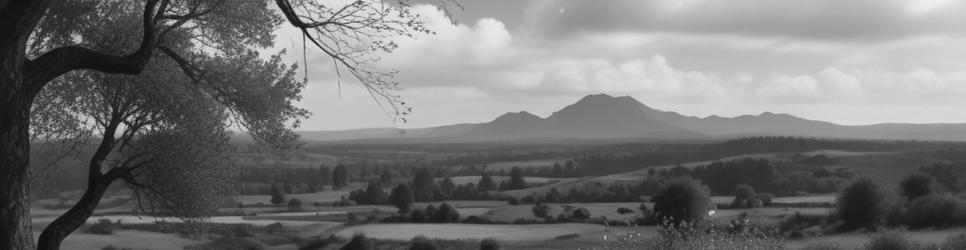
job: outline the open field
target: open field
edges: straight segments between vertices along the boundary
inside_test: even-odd
[[[187,239],[173,234],[169,234],[150,232],[131,230],[120,230],[111,235],[105,235],[78,233],[74,233],[67,237],[60,249],[81,250],[99,250],[109,245],[112,245],[118,248],[166,250],[182,249],[186,246],[203,243],[203,241]],[[35,232],[34,236],[39,237],[40,232]]]
[[[524,177],[524,180],[529,184],[543,184],[555,182],[560,181],[573,180],[577,178],[557,178],[535,177]],[[468,183],[473,183],[474,185],[479,182],[482,176],[459,176],[455,177],[449,177],[454,183],[456,185],[464,185]],[[502,181],[509,181],[509,176],[491,176],[494,182],[494,183],[498,184]],[[436,181],[439,181],[445,178],[436,178]]]
[[[346,228],[335,234],[341,237],[350,237],[356,233],[364,233],[370,237],[384,239],[409,240],[416,236],[422,235],[433,238],[446,239],[477,239],[494,238],[504,241],[527,241],[550,240],[556,237],[571,234],[580,234],[596,232],[603,232],[605,227],[601,225],[573,223],[563,224],[504,225],[464,224],[376,224],[355,226]]]

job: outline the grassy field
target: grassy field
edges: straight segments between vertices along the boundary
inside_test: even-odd
[[[529,184],[544,184],[559,181],[572,180],[577,178],[557,178],[535,177],[524,177],[524,180]],[[473,183],[474,185],[478,183],[482,176],[458,176],[449,178],[457,185],[464,185],[468,183]],[[509,176],[492,176],[494,183],[498,184],[502,181],[509,181]],[[435,180],[439,181],[444,178],[438,178]]]
[[[79,233],[74,233],[67,237],[60,249],[83,250],[100,250],[108,245],[112,245],[118,248],[143,249],[152,249],[157,250],[172,249],[182,249],[186,246],[203,243],[203,241],[187,239],[173,234],[169,234],[129,230],[120,230],[111,235],[103,235]],[[35,232],[34,236],[39,237],[40,232]]]
[[[349,227],[337,232],[336,235],[347,238],[356,233],[363,233],[370,237],[384,239],[409,240],[416,236],[422,235],[433,238],[446,239],[477,239],[494,238],[504,241],[535,241],[550,240],[556,237],[571,234],[580,234],[598,232],[603,232],[605,227],[600,225],[590,224],[567,223],[563,224],[504,225],[464,224],[374,224]]]

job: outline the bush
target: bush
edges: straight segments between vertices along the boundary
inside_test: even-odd
[[[538,204],[540,205],[535,205],[531,210],[534,216],[541,218],[546,217],[550,209],[550,207],[544,204]]]
[[[410,245],[409,250],[436,250],[440,248],[432,241],[423,236],[415,236],[411,241]]]
[[[292,210],[301,210],[303,205],[302,201],[298,199],[294,198],[291,198],[288,203],[288,207]]]
[[[631,209],[623,207],[621,207],[617,209],[617,212],[622,215],[624,214],[633,213],[635,212]]]
[[[488,238],[483,240],[482,240],[480,244],[480,250],[500,250],[503,248],[502,247],[498,241],[492,238]]]
[[[91,234],[111,235],[116,230],[118,226],[114,224],[108,219],[100,219],[97,223],[90,225],[85,232]]]
[[[653,209],[657,216],[668,220],[673,224],[680,224],[680,222],[694,222],[703,219],[707,214],[710,204],[710,198],[708,188],[695,179],[689,178],[679,178],[671,180],[665,184],[651,200],[655,204]]]
[[[762,202],[762,206],[769,206],[773,203],[772,202],[773,195],[769,193],[760,193],[756,195],[756,198],[760,200]]]
[[[884,224],[887,213],[895,201],[894,194],[878,181],[868,177],[859,177],[841,190],[837,198],[837,205],[836,214],[843,223],[841,229],[846,230],[850,230],[864,227],[867,228],[873,228]]]
[[[905,220],[906,224],[912,228],[957,226],[966,224],[966,202],[956,197],[950,195],[934,194],[917,198],[910,203],[906,212]]]
[[[733,193],[735,197],[731,205],[732,208],[750,208],[754,206],[752,200],[756,199],[756,194],[754,189],[750,186],[743,184],[736,187]]]
[[[118,248],[112,245],[109,245],[104,247],[100,250],[119,250]]]
[[[574,210],[571,217],[576,220],[585,220],[591,217],[590,211],[585,208],[577,208],[579,209]]]
[[[518,205],[520,204],[520,200],[518,198],[512,197],[508,200],[508,205]]]
[[[339,250],[370,250],[374,249],[374,244],[371,239],[370,239],[363,234],[355,234],[346,245],[342,246]]]
[[[278,222],[277,222],[265,226],[265,229],[266,233],[272,234],[276,234],[282,232],[283,228],[284,230],[284,225]]]
[[[446,203],[442,203],[442,204],[436,211],[434,217],[434,222],[441,222],[445,223],[452,222],[458,222],[460,216],[458,212],[455,208],[450,205]]]
[[[941,188],[934,178],[931,176],[919,173],[917,173],[905,177],[899,184],[902,196],[904,196],[907,200],[911,201],[917,198],[937,193],[939,193]]]
[[[873,236],[870,242],[866,245],[865,249],[870,250],[914,250],[918,248],[917,244],[908,239],[903,233],[895,231],[887,231]]]

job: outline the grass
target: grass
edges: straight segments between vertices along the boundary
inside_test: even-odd
[[[348,227],[335,234],[340,237],[347,238],[356,233],[363,233],[372,238],[384,239],[407,240],[420,235],[435,238],[452,240],[461,239],[479,239],[492,238],[503,241],[535,241],[550,240],[562,235],[604,232],[604,226],[593,224],[565,223],[564,224],[543,224],[523,225],[469,224],[373,224]]]
[[[187,239],[173,234],[169,234],[130,230],[119,230],[110,235],[99,235],[79,233],[74,233],[68,236],[63,243],[61,249],[94,250],[99,250],[106,246],[111,245],[119,248],[146,249],[182,249],[186,246],[202,243],[202,241]],[[35,237],[39,236],[40,232],[34,232]]]
[[[555,158],[551,159],[530,160],[526,161],[513,161],[501,162],[487,163],[486,171],[498,171],[503,170],[508,173],[514,167],[519,167],[524,168],[529,167],[540,168],[553,167],[554,164],[559,163],[562,167],[565,162],[572,159],[566,158]]]

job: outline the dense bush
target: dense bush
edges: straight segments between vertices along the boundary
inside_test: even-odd
[[[674,224],[679,224],[682,222],[694,222],[703,219],[707,214],[710,204],[710,198],[708,188],[695,179],[689,178],[678,178],[670,181],[662,187],[660,191],[650,200],[655,203],[653,210],[659,218],[667,219]]]
[[[870,250],[914,250],[918,249],[918,245],[914,242],[908,239],[903,233],[895,231],[889,231],[880,233],[873,236],[870,242],[866,244],[865,249]]]
[[[735,189],[733,193],[735,197],[731,205],[732,208],[752,208],[755,203],[752,201],[757,199],[755,191],[753,187],[743,184],[739,184]]]
[[[550,207],[544,204],[538,204],[540,205],[536,205],[531,208],[531,211],[535,217],[542,218],[547,216],[550,209]]]
[[[416,236],[411,240],[409,250],[435,250],[439,249],[435,242],[432,241],[423,236]]]
[[[483,240],[482,240],[480,244],[480,250],[500,250],[503,248],[502,247],[498,241],[492,238],[488,238]]]
[[[895,201],[894,194],[882,184],[878,181],[869,177],[860,177],[853,181],[840,192],[837,198],[836,216],[843,222],[841,230],[850,230],[864,227],[867,228],[873,228],[884,224],[887,213]]]
[[[785,250],[782,238],[776,234],[764,230],[756,226],[747,226],[742,230],[732,231],[705,226],[693,226],[687,222],[677,225],[664,227],[659,230],[657,236],[652,239],[642,238],[640,233],[633,231],[619,234],[607,241],[603,249],[612,250],[687,250],[728,249]]]
[[[573,211],[571,218],[572,218],[576,220],[585,220],[591,217],[590,211],[585,208],[578,208]]]
[[[912,228],[957,226],[966,224],[966,202],[952,195],[934,194],[917,198],[909,203],[905,218],[906,224]]]
[[[355,234],[346,245],[342,246],[339,250],[370,250],[374,249],[374,244],[372,240],[363,234]]]
[[[917,173],[905,177],[899,184],[902,196],[910,201],[920,197],[941,192],[941,187],[933,177],[925,174]]]

